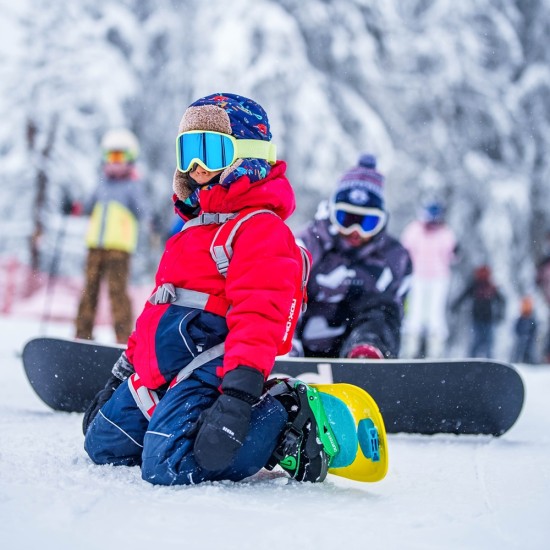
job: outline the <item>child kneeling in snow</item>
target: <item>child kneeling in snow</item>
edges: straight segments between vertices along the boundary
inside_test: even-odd
[[[286,163],[276,160],[267,115],[260,105],[245,97],[229,94],[215,94],[197,100],[184,112],[177,139],[177,169],[174,176],[175,208],[186,222],[182,231],[168,240],[156,276],[156,289],[137,320],[126,351],[113,367],[112,376],[84,415],[85,450],[96,464],[141,465],[143,479],[160,485],[191,484],[209,480],[240,480],[276,463],[286,453],[285,436],[300,407],[305,408],[290,383],[279,383],[267,391],[264,384],[274,364],[275,356],[289,351],[309,269],[309,254],[296,245],[293,235],[284,222],[295,209],[295,195],[285,175]],[[327,456],[318,441],[314,416],[305,429],[300,444],[295,448],[297,468],[286,467],[292,477],[302,481],[323,481],[327,472]]]

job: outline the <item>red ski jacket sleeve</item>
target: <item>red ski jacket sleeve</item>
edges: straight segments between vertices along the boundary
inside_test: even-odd
[[[302,267],[302,260],[300,251],[290,230],[279,217],[267,215],[260,215],[252,218],[242,225],[237,233],[233,243],[234,253],[227,272],[225,294],[231,305],[227,318],[229,332],[225,347],[226,351],[222,374],[241,365],[257,368],[267,377],[272,369],[278,348],[283,339],[289,318],[299,314],[301,303],[295,303],[297,281],[301,279]]]

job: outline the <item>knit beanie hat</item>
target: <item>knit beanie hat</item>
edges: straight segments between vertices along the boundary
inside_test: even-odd
[[[195,130],[213,131],[231,135],[238,139],[247,139],[271,141],[271,134],[268,118],[264,109],[256,102],[246,97],[228,93],[218,93],[201,98],[190,105],[185,112],[179,125],[178,133]],[[245,175],[249,177],[251,183],[266,177],[270,170],[270,165],[265,159],[238,159],[222,172],[219,179],[221,185],[227,187],[238,178]],[[175,193],[180,200],[188,202],[198,201],[197,191],[190,182],[189,173],[183,173],[176,169],[173,180],[173,188]]]
[[[424,204],[420,213],[420,219],[424,222],[430,224],[440,224],[444,222],[445,218],[445,207],[441,202],[437,201],[431,201]]]
[[[360,158],[357,166],[351,169],[342,176],[338,182],[336,191],[332,198],[333,204],[340,203],[346,203],[361,207],[376,208],[381,210],[385,210],[383,193],[384,176],[376,170],[376,157],[370,154],[363,154]]]
[[[474,278],[478,281],[488,281],[490,280],[492,275],[491,270],[491,268],[487,265],[482,265],[477,267],[474,271]]]

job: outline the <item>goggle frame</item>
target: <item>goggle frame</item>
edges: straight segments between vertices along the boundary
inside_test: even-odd
[[[355,232],[359,233],[362,238],[369,238],[379,233],[387,223],[388,217],[387,213],[379,208],[363,207],[342,202],[331,204],[329,216],[331,222],[338,230],[341,233],[348,236]],[[339,222],[336,213],[340,211],[347,213],[345,214],[359,215],[365,217],[370,216],[374,216],[378,218],[376,225],[372,229],[368,230],[364,229],[361,224],[356,223],[346,226]]]
[[[277,159],[276,154],[276,147],[274,143],[270,141],[242,139],[238,139],[230,135],[218,132],[210,131],[195,130],[180,133],[176,139],[176,151],[177,169],[181,172],[185,173],[190,171],[196,163],[209,172],[221,171],[230,166],[238,159],[249,158],[257,158],[265,160],[271,164],[275,163]],[[203,158],[199,156],[193,156],[186,162],[184,167],[182,161],[182,156],[185,136],[202,134],[206,137],[211,136],[221,136],[220,142],[222,149],[224,140],[230,141],[233,150],[233,154],[230,162],[226,161],[223,165],[209,166],[206,160],[208,156],[206,149],[206,138],[203,145],[204,151]],[[223,159],[225,155],[225,150],[221,151],[215,153]]]

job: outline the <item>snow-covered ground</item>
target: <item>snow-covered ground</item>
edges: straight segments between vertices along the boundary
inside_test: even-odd
[[[25,341],[38,334],[39,322],[0,316],[0,362],[2,390],[0,405],[0,511],[2,548],[27,549],[148,549],[155,548],[263,550],[351,549],[541,549],[550,547],[550,367],[520,367],[526,386],[527,401],[518,423],[503,437],[389,435],[390,470],[385,480],[375,484],[362,484],[330,476],[324,484],[300,484],[269,472],[242,483],[216,483],[187,487],[155,487],[141,481],[139,468],[98,467],[92,464],[82,448],[81,414],[54,413],[39,401],[25,379],[19,354]],[[47,333],[70,337],[71,325],[50,325]],[[112,337],[106,327],[98,338],[107,341]]]

